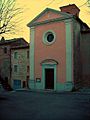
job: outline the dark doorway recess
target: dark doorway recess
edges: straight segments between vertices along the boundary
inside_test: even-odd
[[[54,89],[54,69],[50,69],[52,68],[48,69],[45,69],[45,89]]]

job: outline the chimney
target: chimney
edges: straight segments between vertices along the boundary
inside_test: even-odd
[[[80,9],[74,4],[68,4],[70,5],[60,7],[61,11],[61,12],[65,12],[76,16],[79,17],[79,15]]]
[[[5,38],[3,36],[1,39],[1,42],[4,42],[5,40]]]

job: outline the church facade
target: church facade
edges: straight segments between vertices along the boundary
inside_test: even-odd
[[[39,90],[46,90],[48,89],[56,91],[70,91],[74,88],[77,88],[81,86],[82,71],[82,67],[80,53],[81,30],[81,29],[84,30],[88,29],[88,26],[84,23],[82,21],[79,17],[79,13],[80,11],[78,7],[74,4],[71,5],[60,7],[61,11],[58,11],[53,9],[47,8],[43,11],[26,26],[30,27],[30,73],[29,88]]]

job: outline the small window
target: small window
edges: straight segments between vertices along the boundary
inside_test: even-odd
[[[27,51],[27,57],[29,60],[29,51]]]
[[[14,72],[17,72],[18,70],[18,66],[16,65],[14,65]]]
[[[27,72],[29,72],[29,66],[27,66]]]
[[[47,40],[48,42],[52,42],[54,38],[54,35],[51,33],[47,35]]]
[[[56,38],[56,36],[54,32],[50,30],[48,31],[46,31],[43,35],[43,40],[44,44],[49,45],[53,44],[55,42]]]
[[[29,80],[29,76],[26,76],[27,82]]]
[[[17,58],[18,53],[16,52],[14,52],[14,59],[18,59]]]
[[[4,53],[7,53],[7,47],[4,47]]]

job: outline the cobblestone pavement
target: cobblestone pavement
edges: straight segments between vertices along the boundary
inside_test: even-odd
[[[23,91],[14,91],[12,92],[8,92],[0,93],[0,120],[90,120],[90,94],[88,93],[78,92],[80,93],[61,93],[45,92],[41,92]]]

